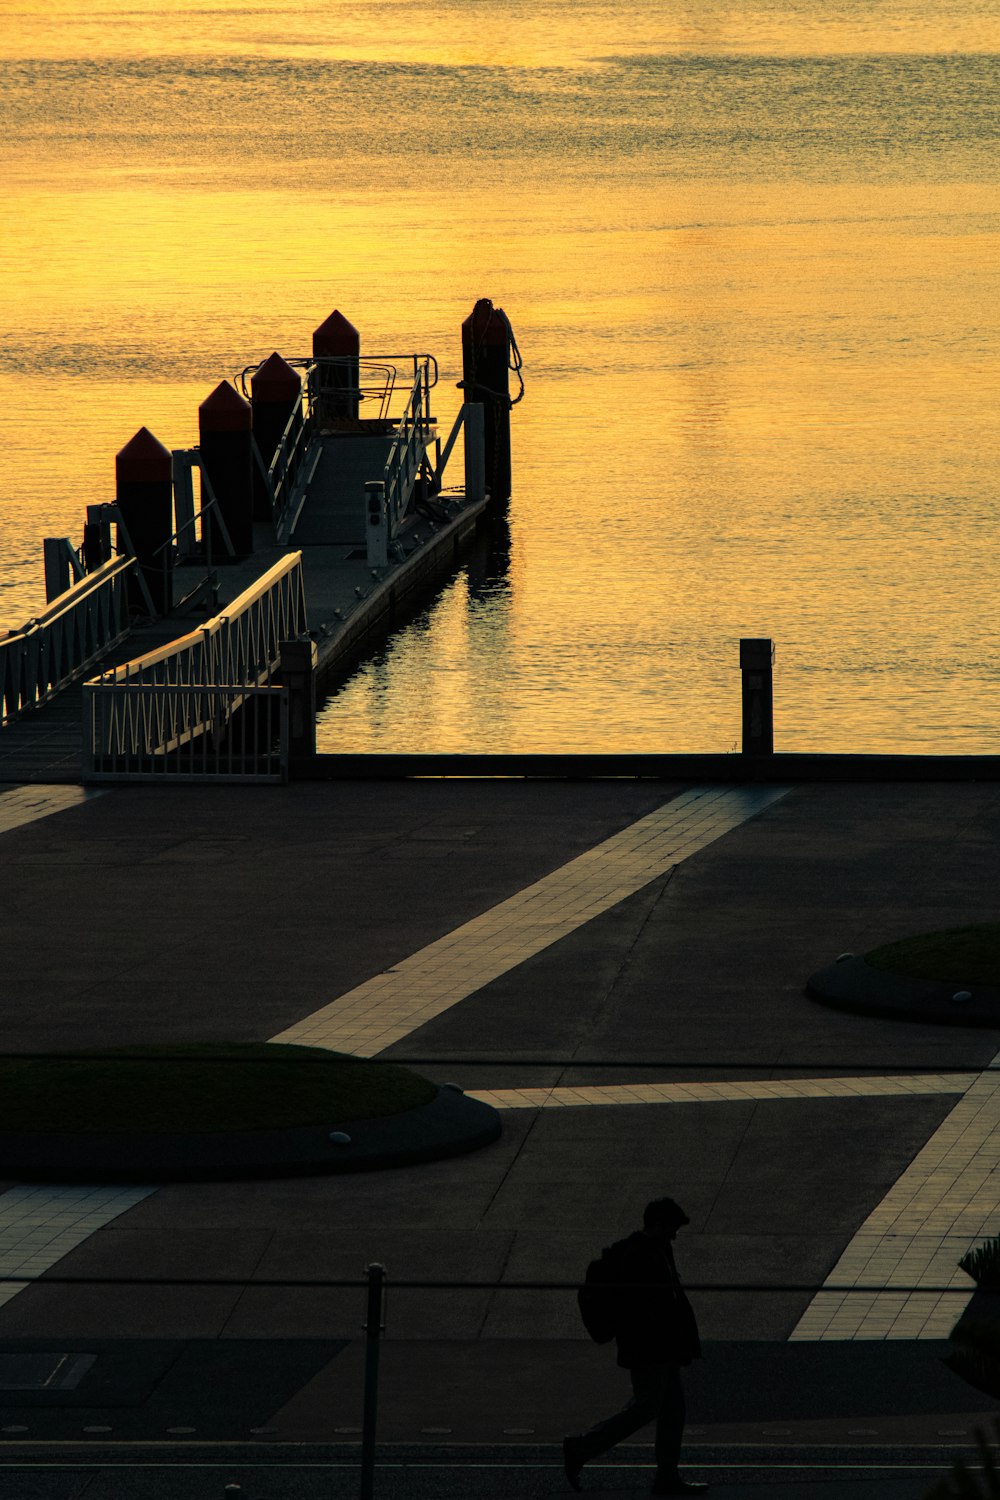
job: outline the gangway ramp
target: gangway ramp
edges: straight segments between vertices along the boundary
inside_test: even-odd
[[[365,484],[373,480],[381,480],[395,439],[391,431],[387,433],[327,433],[317,439],[318,460],[290,536],[291,545],[344,544],[364,546],[366,539]]]

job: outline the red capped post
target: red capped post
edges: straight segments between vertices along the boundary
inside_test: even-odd
[[[345,420],[356,421],[359,414],[360,392],[360,336],[358,330],[337,309],[313,332],[313,356],[317,363],[320,427]]]
[[[168,614],[172,606],[172,560],[170,544],[173,531],[173,466],[171,453],[145,426],[116,455],[116,499],[123,527],[140,568],[155,609],[161,614]],[[138,612],[146,608],[145,600],[137,584],[129,590],[129,606]],[[126,553],[125,537],[119,527],[118,553]]]
[[[222,381],[199,407],[199,446],[201,467],[217,503],[237,557],[246,556],[253,552],[253,471],[251,406],[228,382]],[[210,511],[211,546],[213,562],[226,562],[229,558],[218,523]]]
[[[269,469],[289,421],[300,407],[303,379],[279,353],[275,352],[260,365],[250,380],[253,437],[265,469]],[[263,475],[254,462],[253,483],[253,516],[255,521],[269,521],[272,517],[271,497]]]

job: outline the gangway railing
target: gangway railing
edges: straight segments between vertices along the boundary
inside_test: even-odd
[[[271,462],[258,458],[271,496],[273,518],[279,540],[288,540],[319,462],[321,450],[318,440],[332,409],[359,404],[366,422],[392,423],[394,397],[401,370],[409,369],[410,386],[404,412],[396,424],[397,441],[405,425],[410,445],[415,445],[413,426],[414,390],[419,383],[423,389],[418,399],[420,420],[426,430],[431,427],[430,393],[439,380],[436,357],[425,352],[406,355],[291,357],[284,362],[305,374],[303,389],[291,412]],[[251,378],[258,366],[247,366],[238,377],[244,396],[251,396]]]
[[[287,690],[274,683],[282,643],[306,633],[307,623],[300,551],[279,561],[221,613],[203,626],[84,685],[83,744],[83,780],[235,779],[286,780],[288,759]]]
[[[119,557],[110,560],[57,597],[42,614],[28,622],[22,629],[0,639],[0,724],[8,724],[26,712],[50,700],[129,633],[127,583],[136,565],[134,558]]]
[[[429,371],[426,363],[417,371],[384,468],[383,480],[390,539],[395,537],[411,498],[427,454],[427,447],[431,426],[429,410]]]

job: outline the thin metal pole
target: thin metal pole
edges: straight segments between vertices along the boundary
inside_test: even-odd
[[[367,1265],[368,1287],[367,1295],[365,1372],[361,1472],[360,1500],[374,1500],[374,1481],[380,1335],[383,1329],[382,1317],[385,1268],[380,1262]]]

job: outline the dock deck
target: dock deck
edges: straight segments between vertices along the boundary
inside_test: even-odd
[[[317,644],[319,683],[328,683],[443,579],[449,576],[486,511],[486,502],[451,496],[453,515],[449,521],[418,520],[407,529],[408,557],[374,573],[367,565],[363,534],[359,545],[354,541],[277,544],[271,526],[256,525],[254,554],[216,567],[217,593],[198,607],[137,624],[126,639],[50,700],[0,729],[0,783],[71,783],[80,781],[82,768],[82,682],[156,649],[194,629],[244,592],[268,569],[291,552],[302,550],[308,626]],[[194,569],[181,568],[175,576],[178,593],[194,588],[198,575]]]

